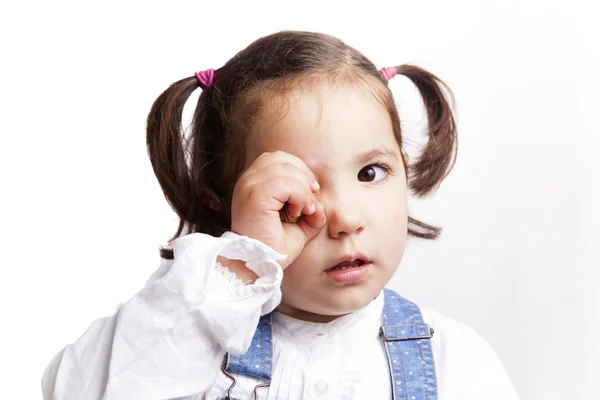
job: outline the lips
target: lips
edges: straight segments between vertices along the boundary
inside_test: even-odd
[[[336,285],[353,285],[358,284],[366,278],[369,270],[372,265],[372,261],[362,254],[355,254],[351,255],[346,255],[337,260],[337,262],[324,271],[324,275]]]
[[[334,267],[330,268],[330,270],[343,270],[349,268],[360,266],[364,264],[364,261],[359,259],[360,260],[355,260],[351,262],[343,262],[339,264]]]
[[[342,257],[338,260],[336,264],[333,265],[326,269],[326,271],[344,270],[346,269],[359,267],[370,262],[368,258],[361,254],[357,254],[353,255],[346,255]]]

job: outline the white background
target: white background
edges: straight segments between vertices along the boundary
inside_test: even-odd
[[[598,40],[592,31],[597,12],[581,3],[542,1],[380,1],[359,3],[314,1],[196,2],[95,2],[37,1],[5,2],[0,6],[0,85],[1,263],[0,398],[41,399],[40,380],[46,364],[63,346],[77,339],[95,318],[106,315],[140,289],[148,275],[158,266],[158,246],[165,243],[176,228],[176,219],[164,199],[146,157],[144,122],[152,101],[172,82],[209,67],[217,68],[255,38],[283,29],[315,30],[333,34],[362,51],[380,67],[411,62],[433,71],[449,84],[456,94],[460,145],[456,168],[434,197],[410,202],[414,216],[446,228],[439,242],[410,241],[402,266],[390,285],[417,303],[440,311],[473,327],[493,345],[523,399],[600,399],[600,314],[598,236],[599,131],[597,124],[598,89]],[[407,136],[418,142],[424,113],[415,88],[402,77],[390,82],[400,107]]]

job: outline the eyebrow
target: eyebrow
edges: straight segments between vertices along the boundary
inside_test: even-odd
[[[398,155],[392,150],[388,148],[374,148],[359,155],[356,159],[358,163],[364,163],[370,161],[375,158],[381,157],[386,158],[391,158],[398,161]]]
[[[391,159],[395,161],[399,161],[398,155],[392,150],[388,148],[382,147],[374,148],[367,151],[358,155],[354,161],[358,164],[364,164],[374,159],[379,157],[384,158]],[[327,164],[307,162],[308,167],[313,171],[321,171],[331,169],[331,166]]]

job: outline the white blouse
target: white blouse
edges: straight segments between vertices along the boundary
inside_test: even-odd
[[[243,354],[248,349],[260,316],[274,310],[281,300],[280,284],[284,273],[277,262],[285,257],[258,241],[228,232],[219,238],[197,233],[184,236],[174,241],[174,261],[163,261],[142,290],[121,306],[113,316],[97,319],[77,341],[61,350],[49,364],[42,379],[43,400],[152,400],[167,399],[190,400],[216,400],[227,393],[231,380],[220,371],[224,353]],[[388,365],[378,333],[383,305],[383,294],[363,309],[324,324],[298,320],[273,312],[273,363],[272,380],[269,387],[258,389],[259,399],[277,400],[324,399],[390,399],[391,388]],[[439,400],[512,400],[518,397],[509,377],[489,344],[470,328],[428,309],[421,309],[424,321],[436,330],[431,342],[435,361]],[[243,285],[227,270],[215,265],[218,254],[226,258],[243,260],[259,277],[253,285]],[[259,382],[253,378],[236,376],[233,398],[245,399]]]

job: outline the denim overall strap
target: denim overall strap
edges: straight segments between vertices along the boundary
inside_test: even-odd
[[[413,303],[403,298],[389,289],[384,289],[384,297],[383,324],[380,330],[380,336],[384,345],[390,371],[392,387],[392,400],[437,400],[437,383],[433,356],[430,339],[434,330],[424,323],[419,308]]]
[[[228,372],[252,377],[270,382],[272,370],[272,335],[271,316],[268,314],[262,316],[260,319],[249,349],[245,354],[238,356],[229,356],[226,368]]]
[[[232,397],[232,391],[236,384],[236,378],[231,374],[238,374],[256,378],[260,380],[265,380],[268,382],[255,386],[253,393],[253,400],[258,399],[257,389],[268,387],[271,381],[272,367],[272,333],[271,316],[268,314],[261,317],[249,348],[245,354],[238,356],[231,356],[229,353],[225,354],[221,371],[232,380],[232,382],[227,392],[226,397],[219,397],[219,400],[234,400]]]

